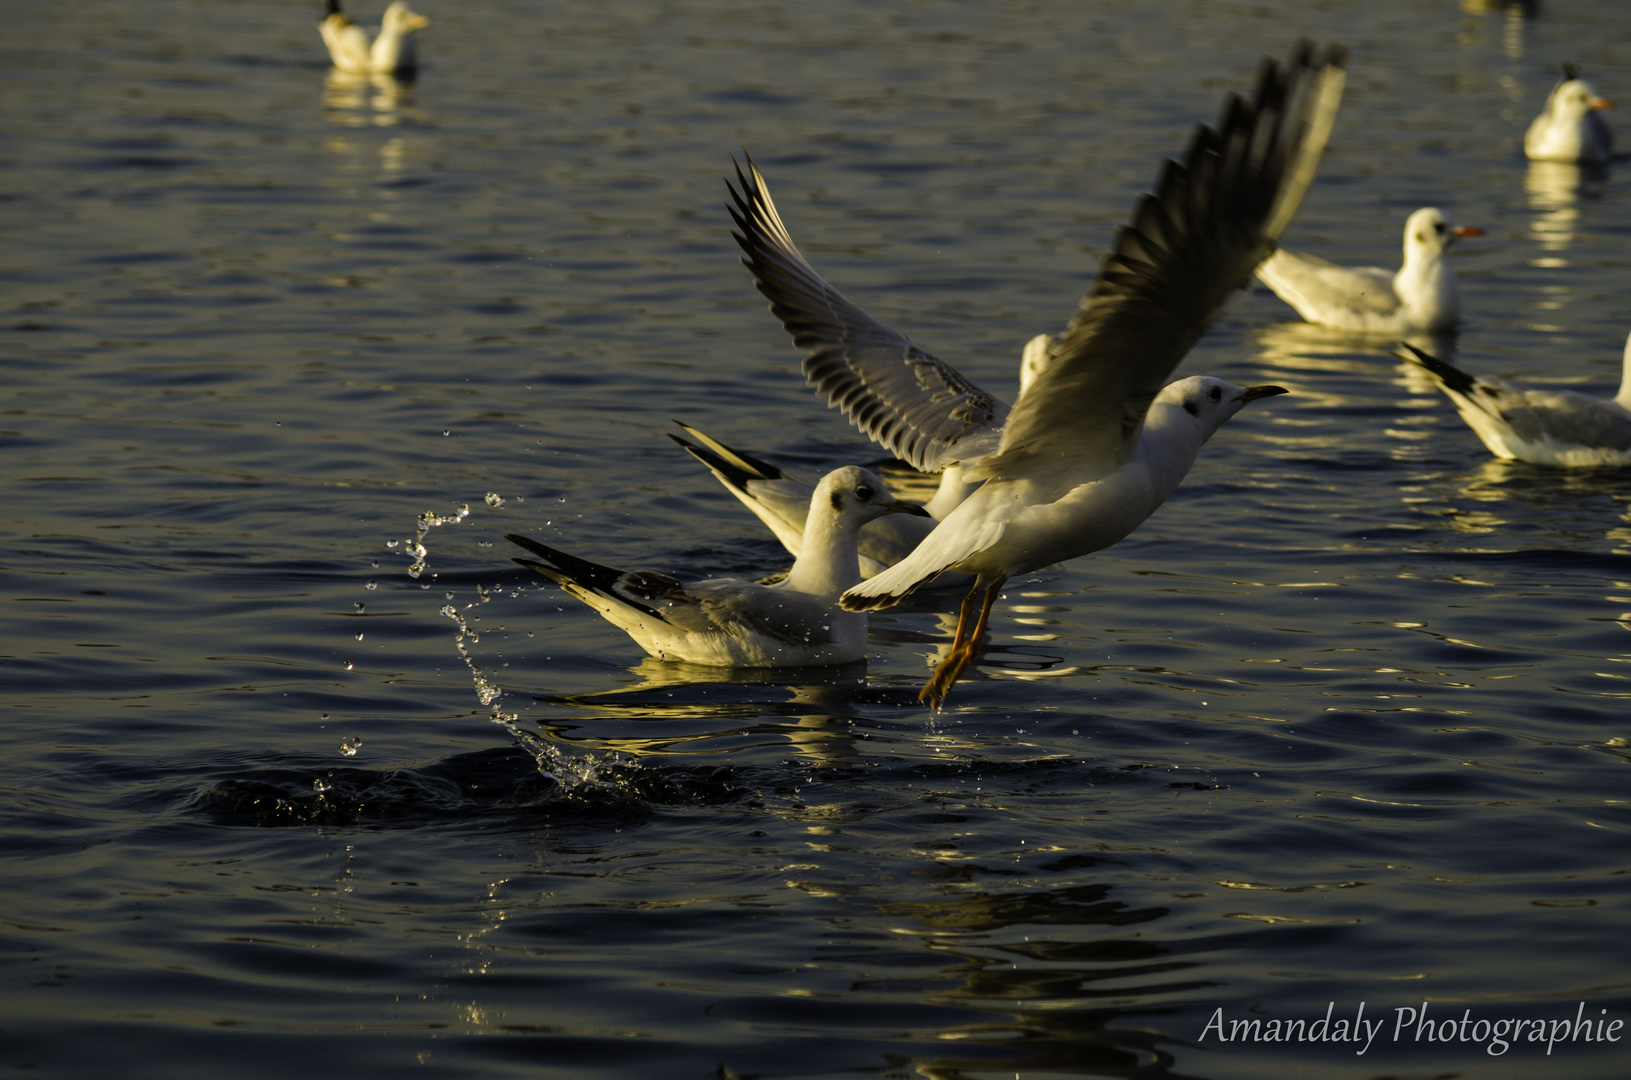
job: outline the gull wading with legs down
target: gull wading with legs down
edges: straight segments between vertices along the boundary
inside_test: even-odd
[[[956,462],[965,481],[981,483],[906,558],[843,594],[843,606],[852,612],[888,607],[947,570],[975,575],[975,583],[962,603],[952,646],[919,696],[936,708],[974,658],[991,609],[1008,578],[1108,546],[1128,535],[1162,504],[1186,474],[1206,440],[1247,402],[1285,391],[1278,387],[1239,387],[1217,378],[1193,377],[1162,386],[1233,291],[1246,285],[1296,211],[1316,171],[1337,112],[1344,81],[1342,49],[1334,47],[1324,55],[1304,41],[1286,65],[1266,60],[1251,100],[1229,95],[1217,127],[1199,127],[1182,162],[1168,161],[1156,187],[1118,234],[1077,314],[1053,343],[1048,361],[1011,409],[902,335],[871,317],[822,279],[793,243],[751,158],[731,191],[738,241],[758,287],[799,348],[807,381],[871,437],[917,468],[930,471]]]

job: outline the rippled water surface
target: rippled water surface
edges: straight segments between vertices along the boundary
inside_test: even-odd
[[[738,263],[722,201],[731,155],[752,150],[806,254],[857,301],[1006,396],[1024,339],[1064,324],[1116,225],[1191,127],[1299,33],[1352,48],[1350,90],[1320,177],[1286,242],[1342,263],[1393,263],[1407,212],[1432,203],[1489,233],[1459,248],[1468,368],[1611,395],[1631,314],[1631,206],[1624,171],[1582,179],[1525,167],[1518,139],[1566,59],[1612,98],[1630,99],[1631,7],[1557,0],[1537,12],[1390,0],[1211,2],[425,4],[424,69],[415,86],[337,82],[319,46],[312,3],[11,4],[0,44],[0,332],[4,758],[0,763],[0,1065],[55,1076],[1041,1077],[1624,1077],[1631,1039],[1512,1045],[1393,1037],[1404,1008],[1439,1018],[1630,1021],[1631,490],[1625,473],[1495,463],[1440,396],[1375,343],[1309,330],[1267,292],[1241,298],[1180,369],[1290,388],[1223,428],[1172,501],[1120,546],[1010,583],[979,668],[933,716],[913,696],[949,632],[944,593],[874,618],[867,663],[833,671],[733,673],[644,660],[626,636],[512,563],[503,532],[523,532],[612,565],[758,578],[786,568],[782,549],[665,435],[676,417],[806,475],[877,454],[802,386],[796,355]],[[1373,1043],[1221,1041],[1209,1021],[1350,1018],[1385,1020]]]

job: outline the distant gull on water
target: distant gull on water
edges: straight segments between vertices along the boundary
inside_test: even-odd
[[[1425,369],[1455,406],[1460,415],[1496,457],[1539,464],[1570,467],[1631,465],[1631,337],[1623,353],[1621,388],[1615,398],[1606,400],[1571,391],[1535,388],[1497,378],[1476,376],[1405,343],[1399,356]]]
[[[338,0],[327,0],[326,13],[319,23],[320,34],[329,51],[334,67],[347,74],[381,74],[411,77],[417,69],[414,33],[428,25],[428,19],[411,11],[404,0],[395,0],[386,8],[378,35],[370,42],[367,32],[342,11]]]
[[[1562,77],[1549,94],[1542,112],[1531,122],[1524,139],[1525,154],[1530,160],[1568,162],[1589,165],[1606,164],[1611,158],[1612,134],[1600,111],[1612,107],[1612,103],[1598,96],[1580,76],[1574,65],[1565,63]]]
[[[1397,336],[1420,333],[1437,334],[1452,332],[1460,320],[1460,299],[1455,275],[1444,253],[1457,238],[1483,235],[1483,229],[1467,226],[1457,227],[1437,208],[1423,208],[1412,213],[1404,226],[1404,265],[1395,272],[1376,267],[1344,268],[1318,258],[1279,250],[1257,267],[1257,277],[1307,321],[1341,330]]]
[[[713,579],[690,583],[653,571],[623,572],[583,560],[517,534],[505,537],[538,558],[513,560],[547,577],[630,635],[652,657],[709,665],[751,667],[833,665],[861,660],[865,655],[867,616],[842,610],[837,603],[844,590],[858,582],[857,535],[862,524],[890,513],[924,515],[921,507],[892,497],[876,474],[854,465],[831,472],[818,483],[811,499],[802,550],[785,580],[770,586],[733,579]]]
[[[1051,359],[1012,409],[842,296],[816,272],[794,245],[751,158],[732,193],[739,241],[760,290],[806,357],[802,365],[808,381],[873,439],[925,472],[958,462],[967,481],[982,482],[908,557],[844,594],[844,607],[855,611],[888,607],[944,571],[973,573],[977,580],[960,607],[953,644],[919,697],[937,707],[974,657],[992,607],[1008,578],[1108,546],[1128,535],[1164,502],[1189,470],[1202,444],[1247,402],[1284,391],[1278,387],[1238,387],[1218,378],[1192,377],[1162,386],[1233,290],[1244,286],[1294,214],[1313,177],[1334,121],[1344,80],[1340,48],[1322,58],[1304,42],[1287,66],[1266,60],[1251,102],[1229,95],[1218,128],[1199,127],[1182,164],[1168,161],[1154,194],[1142,198],[1131,225],[1120,230],[1081,308],[1050,350]]]

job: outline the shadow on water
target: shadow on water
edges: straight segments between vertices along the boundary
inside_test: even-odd
[[[567,822],[619,821],[642,817],[658,806],[720,805],[744,798],[750,793],[732,781],[731,770],[720,767],[645,768],[610,759],[580,763],[577,776],[551,772],[526,746],[516,746],[462,754],[423,766],[387,769],[268,767],[216,781],[191,798],[190,808],[216,824],[241,827],[384,826],[411,828],[453,824],[529,827]]]

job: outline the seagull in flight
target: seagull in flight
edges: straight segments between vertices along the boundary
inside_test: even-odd
[[[1526,155],[1530,160],[1567,162],[1585,165],[1604,165],[1611,160],[1612,134],[1600,111],[1613,107],[1612,103],[1598,96],[1586,82],[1579,78],[1578,69],[1572,64],[1564,64],[1562,77],[1549,94],[1542,112],[1532,121],[1525,134],[1524,145]]]
[[[1153,195],[1142,197],[1130,226],[1122,227],[1079,311],[1050,349],[1050,359],[1012,408],[847,299],[821,277],[794,245],[751,158],[732,189],[736,237],[758,287],[799,348],[807,381],[873,439],[923,472],[958,463],[966,481],[982,483],[903,560],[845,593],[841,603],[851,612],[888,607],[945,571],[973,574],[976,580],[961,605],[953,644],[919,697],[936,708],[973,659],[991,609],[1008,578],[1108,546],[1130,534],[1173,492],[1212,433],[1248,402],[1285,391],[1278,387],[1239,387],[1217,378],[1193,377],[1162,386],[1231,293],[1245,285],[1293,216],[1313,177],[1334,122],[1344,81],[1342,49],[1321,55],[1305,41],[1285,66],[1266,60],[1251,101],[1230,94],[1217,128],[1199,126],[1182,163],[1168,161]]]
[[[1621,387],[1615,398],[1606,400],[1571,391],[1534,388],[1493,377],[1478,377],[1405,343],[1398,356],[1425,369],[1455,406],[1460,416],[1496,457],[1546,465],[1575,467],[1631,465],[1631,337],[1624,350]]]
[[[417,70],[414,34],[429,24],[428,19],[410,10],[404,0],[395,0],[386,9],[378,35],[370,42],[367,32],[344,13],[338,0],[327,0],[325,17],[319,21],[319,30],[335,68],[347,74],[382,74],[411,79]]]
[[[1421,208],[1408,217],[1404,231],[1404,262],[1396,273],[1378,267],[1345,268],[1316,257],[1278,250],[1255,270],[1258,278],[1307,321],[1345,331],[1401,336],[1415,334],[1447,334],[1455,329],[1461,317],[1457,280],[1444,252],[1459,238],[1484,235],[1482,228],[1455,225],[1437,208]]]
[[[505,536],[537,559],[515,558],[516,562],[548,578],[630,635],[645,652],[660,659],[715,666],[774,667],[830,665],[854,662],[865,656],[867,616],[838,608],[839,595],[858,582],[857,534],[863,524],[887,514],[924,515],[922,507],[892,497],[876,474],[854,465],[830,472],[817,484],[811,499],[802,550],[785,580],[769,586],[735,579],[711,579],[688,584],[656,571],[623,572],[584,560],[514,533]]]

